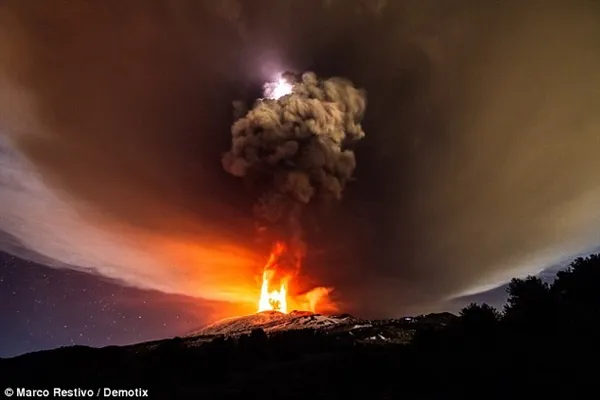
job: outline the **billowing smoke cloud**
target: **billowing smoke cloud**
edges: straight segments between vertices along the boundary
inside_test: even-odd
[[[482,2],[478,1],[232,0],[27,2],[9,0],[0,3],[0,231],[0,248],[53,261],[53,267],[78,268],[140,287],[227,301],[248,301],[253,312],[266,250],[255,242],[254,220],[248,211],[256,199],[221,167],[221,155],[231,147],[231,100],[260,98],[260,87],[283,71],[314,71],[318,77],[343,76],[368,93],[369,107],[362,124],[367,135],[356,148],[355,180],[345,188],[343,201],[305,213],[303,221],[323,213],[307,240],[309,249],[298,281],[307,287],[333,286],[345,310],[363,315],[399,315],[441,306],[451,296],[495,285],[518,273],[536,272],[560,259],[595,247],[600,240],[600,140],[600,13],[598,1]]]
[[[232,149],[223,156],[223,165],[226,171],[237,177],[246,177],[251,186],[258,191],[258,200],[254,208],[260,230],[266,231],[289,244],[291,253],[300,259],[304,254],[304,244],[301,221],[304,208],[316,198],[340,200],[346,183],[351,177],[356,165],[354,152],[346,147],[366,136],[360,124],[366,107],[365,93],[353,87],[349,81],[339,78],[335,78],[319,81],[314,73],[306,72],[298,79],[292,74],[286,74],[282,79],[281,85],[291,85],[291,93],[277,98],[268,98],[269,90],[276,91],[277,87],[265,87],[266,97],[258,100],[247,114],[235,122],[232,127]],[[291,266],[295,268],[300,260],[292,261]]]

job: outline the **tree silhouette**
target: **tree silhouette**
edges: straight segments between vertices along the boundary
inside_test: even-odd
[[[523,330],[524,332],[537,333],[548,328],[549,325],[553,323],[553,317],[555,313],[555,303],[548,284],[544,282],[538,277],[530,276],[524,279],[512,279],[507,290],[508,296],[507,303],[504,308],[504,316],[503,321],[508,324],[512,330]]]
[[[545,303],[549,297],[549,286],[538,277],[532,276],[528,276],[527,278],[521,279],[513,278],[510,283],[507,290],[508,295],[507,302],[505,306],[505,312],[530,311],[545,306]]]
[[[472,303],[462,309],[459,315],[460,317],[460,323],[466,332],[483,333],[487,333],[496,329],[498,324],[502,317],[502,316],[495,308],[484,303],[480,305],[478,304]]]
[[[461,347],[474,348],[480,348],[494,345],[497,335],[500,321],[502,316],[495,308],[485,304],[480,304],[471,303],[460,311],[458,320],[454,324],[454,329],[455,337],[454,341],[461,345]]]
[[[557,302],[560,321],[563,328],[569,330],[576,330],[578,334],[590,334],[599,331],[597,322],[600,315],[600,291],[598,287],[600,283],[600,254],[594,254],[584,258],[580,257],[574,260],[566,270],[559,271],[553,284],[551,290]]]
[[[571,312],[575,307],[589,311],[595,311],[600,301],[600,292],[597,285],[600,281],[600,254],[595,254],[588,257],[575,259],[566,270],[559,271],[552,286],[552,290],[557,298],[566,305],[569,305]]]

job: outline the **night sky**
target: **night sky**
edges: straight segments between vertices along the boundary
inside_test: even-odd
[[[457,308],[476,293],[497,306],[503,301],[503,286],[510,278],[550,270],[576,255],[592,252],[600,241],[600,3],[586,0],[509,2],[465,0],[197,0],[33,2],[10,0],[0,2],[0,253],[0,356],[75,343],[102,346],[183,334],[214,319],[255,311],[263,267],[272,244],[258,238],[253,208],[259,197],[252,183],[226,172],[222,160],[232,146],[233,104],[252,106],[265,82],[277,79],[283,71],[314,72],[318,78],[343,77],[366,94],[366,108],[361,122],[365,137],[351,145],[357,165],[338,202],[318,196],[301,211],[301,229],[307,250],[300,269],[290,284],[290,294],[301,296],[314,287],[334,288],[329,299],[339,310],[365,318],[394,317]]]
[[[53,269],[0,252],[0,357],[9,357],[28,352],[76,344],[94,346],[118,345],[181,335],[204,325],[211,310],[196,299],[128,288],[88,274],[74,271]]]

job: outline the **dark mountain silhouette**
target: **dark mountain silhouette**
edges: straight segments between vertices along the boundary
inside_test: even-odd
[[[294,313],[290,315],[266,314],[221,321],[185,337],[121,347],[91,348],[78,346],[34,353],[0,361],[0,377],[5,386],[34,388],[75,387],[85,388],[147,389],[151,398],[251,398],[270,399],[343,398],[394,399],[412,395],[422,398],[455,398],[467,396],[482,398],[509,398],[529,395],[539,397],[587,398],[594,393],[596,355],[599,349],[600,318],[600,254],[574,260],[566,270],[558,272],[555,281],[550,284],[536,277],[511,280],[507,290],[507,303],[501,311],[486,304],[470,304],[457,315],[445,313],[386,320],[361,320],[348,315],[326,316],[308,313]]]

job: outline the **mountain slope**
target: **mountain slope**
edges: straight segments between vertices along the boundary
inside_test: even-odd
[[[284,314],[276,311],[266,311],[245,316],[223,319],[190,333],[184,338],[184,342],[192,346],[200,344],[217,336],[236,337],[250,333],[255,329],[261,329],[270,335],[288,331],[309,329],[321,331],[329,335],[345,337],[357,342],[372,343],[406,343],[410,342],[417,327],[431,326],[443,326],[449,323],[456,316],[448,313],[423,315],[398,319],[376,320],[364,320],[356,318],[348,314],[333,315],[327,316],[304,311],[294,311],[288,314]]]
[[[233,317],[218,321],[191,333],[188,336],[220,335],[233,336],[249,333],[254,329],[261,328],[267,333],[271,332],[304,329],[325,329],[342,326],[359,324],[362,321],[349,315],[330,316],[326,316],[309,312],[299,311],[293,311],[289,314],[285,314],[275,311],[265,311],[259,313],[238,317]]]

